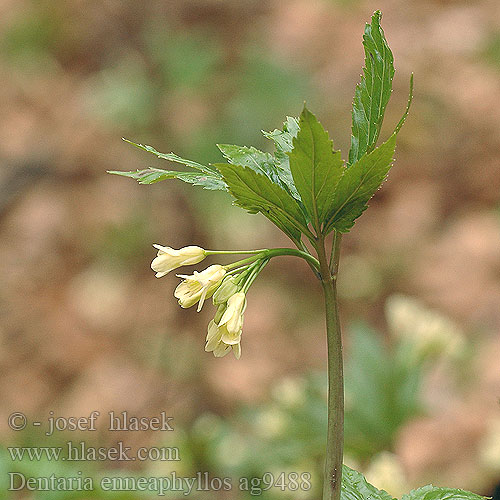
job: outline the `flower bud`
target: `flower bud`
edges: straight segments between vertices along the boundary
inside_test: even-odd
[[[206,256],[205,250],[197,246],[188,246],[178,250],[155,244],[154,247],[158,250],[157,257],[151,262],[151,267],[156,273],[157,278],[163,277],[171,271],[182,266],[195,264],[201,262]]]
[[[218,306],[222,304],[226,304],[229,298],[233,295],[238,292],[239,288],[239,276],[227,276],[223,281],[216,291],[213,296],[213,303]]]
[[[222,304],[218,306],[216,313],[214,317],[214,322],[218,325],[227,307],[226,304]]]

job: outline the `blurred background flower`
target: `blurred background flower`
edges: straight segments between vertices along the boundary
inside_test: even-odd
[[[95,445],[108,446],[123,438],[131,446],[179,446],[182,460],[178,463],[91,463],[72,468],[68,463],[23,462],[16,469],[34,475],[75,473],[165,475],[174,469],[185,477],[205,469],[218,476],[259,476],[268,471],[310,471],[315,485],[321,471],[325,417],[325,344],[320,290],[306,264],[291,258],[274,259],[250,290],[245,318],[245,358],[217,360],[203,351],[206,326],[214,311],[180,311],[171,295],[177,281],[173,275],[156,281],[149,268],[156,240],[178,249],[191,244],[207,248],[262,248],[289,244],[262,216],[250,216],[231,206],[229,197],[174,182],[142,187],[129,179],[106,176],[105,171],[169,166],[121,141],[121,136],[203,162],[221,161],[215,142],[271,147],[259,131],[279,128],[286,115],[298,115],[305,99],[346,155],[350,138],[350,107],[363,62],[362,29],[375,8],[384,11],[383,26],[395,56],[396,72],[393,98],[386,115],[386,130],[391,130],[405,105],[410,71],[416,72],[416,94],[410,119],[400,134],[396,166],[343,247],[339,288],[346,343],[346,449],[351,461],[369,473],[370,481],[394,494],[428,482],[489,493],[500,480],[497,458],[500,381],[500,158],[500,4],[494,0],[419,0],[411,3],[386,0],[216,0],[122,1],[0,0],[0,277],[0,399],[0,443],[4,446],[63,442],[75,435],[45,438],[35,429],[15,434],[7,428],[7,415],[16,410],[40,420],[49,413],[83,416],[95,410],[152,416],[165,409],[175,417],[176,431],[166,439],[156,433],[110,434],[103,429],[85,438]],[[28,498],[65,498],[64,493],[45,493]],[[3,450],[1,458],[2,471],[13,467]],[[284,498],[278,490],[261,493],[263,498]],[[234,489],[223,498],[247,498]],[[140,494],[122,493],[115,498],[140,498]],[[0,498],[10,498],[2,487]]]

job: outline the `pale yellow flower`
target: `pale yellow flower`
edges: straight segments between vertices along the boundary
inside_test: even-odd
[[[202,261],[206,256],[205,250],[197,246],[188,246],[178,250],[156,244],[153,245],[158,251],[157,257],[151,262],[151,267],[156,273],[157,278],[163,277],[171,271],[182,266],[196,264]]]
[[[205,351],[213,353],[215,357],[222,357],[232,350],[237,360],[241,358],[241,329],[237,335],[232,335],[228,336],[226,325],[218,326],[213,319],[208,326],[208,333],[206,339]]]
[[[213,353],[215,357],[224,357],[231,349],[237,359],[240,359],[241,353],[241,338],[243,322],[243,313],[246,306],[246,300],[244,292],[239,292],[234,294],[228,299],[227,306],[221,305],[216,315],[216,320],[220,317],[220,321],[217,322],[213,320],[209,323],[206,341],[205,351]],[[219,314],[224,311],[221,317]]]
[[[194,271],[193,275],[176,275],[184,279],[175,290],[174,295],[178,300],[179,304],[184,308],[188,308],[199,302],[197,311],[200,311],[206,298],[211,297],[221,282],[224,277],[226,272],[223,266],[216,264],[209,267],[201,272]]]
[[[225,325],[227,332],[227,337],[228,339],[232,338],[241,332],[243,321],[243,313],[246,306],[246,300],[244,292],[238,292],[230,297],[227,302],[227,307],[218,325],[220,327]],[[229,342],[223,339],[225,343],[232,343],[234,342]]]

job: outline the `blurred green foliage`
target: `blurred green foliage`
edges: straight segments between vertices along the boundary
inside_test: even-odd
[[[500,71],[500,32],[491,33],[485,47],[483,51],[483,55],[484,59],[494,67]]]
[[[326,375],[318,372],[301,377],[289,377],[277,382],[272,389],[270,400],[259,406],[241,407],[231,415],[223,417],[208,413],[201,414],[186,431],[176,429],[175,444],[181,451],[182,462],[146,463],[148,476],[167,475],[174,470],[182,477],[192,477],[199,471],[209,471],[213,477],[262,478],[266,472],[274,473],[276,477],[282,472],[311,473],[313,488],[309,491],[302,491],[297,498],[316,498],[320,489],[326,428]],[[352,328],[353,342],[346,365],[346,454],[366,464],[377,452],[391,448],[395,435],[404,424],[422,410],[419,390],[424,370],[401,356],[397,346],[394,352],[384,345],[379,333],[365,325],[358,324]],[[94,463],[73,463],[24,460],[16,465],[16,470],[28,476],[43,476],[44,470],[63,476],[75,476],[77,471],[83,469],[91,477],[112,476],[115,472],[102,470]],[[52,500],[77,498],[72,493],[51,492],[49,497],[44,493],[37,497]],[[280,490],[273,488],[260,496],[265,499],[283,498]],[[110,498],[136,498],[142,494],[127,495],[115,493]],[[11,470],[10,459],[5,452],[3,463]],[[120,474],[141,476],[143,472],[129,472]],[[29,445],[31,438],[26,434],[24,445]]]
[[[194,477],[198,471],[206,471],[213,477],[231,477],[235,486],[241,478],[254,479],[255,484],[269,473],[277,477],[283,472],[310,473],[312,486],[310,490],[297,492],[296,498],[311,499],[319,497],[327,420],[326,409],[326,375],[320,371],[300,376],[286,377],[273,384],[268,400],[256,406],[242,405],[223,417],[207,411],[195,418],[190,426],[177,427],[173,441],[155,443],[155,446],[175,446],[180,450],[181,462],[144,462],[139,470],[124,469],[117,471],[107,468],[106,462],[23,461],[14,463],[5,449],[0,462],[7,471],[16,470],[28,476],[58,475],[75,477],[80,470],[97,484],[101,476],[162,477],[175,472],[178,477]],[[387,314],[393,340],[389,344],[378,331],[363,323],[354,323],[348,330],[350,340],[345,363],[346,396],[345,430],[345,459],[366,470],[380,452],[394,450],[395,439],[405,424],[426,412],[421,393],[422,384],[436,359],[456,358],[457,332],[452,332],[453,325],[445,318],[407,297],[395,296],[388,301]],[[171,353],[192,349],[190,340],[169,338],[170,346],[152,345],[147,349],[158,350],[158,354],[170,370],[176,363]],[[17,446],[64,446],[63,437],[45,439],[45,445],[28,429],[18,436]],[[66,500],[80,497],[71,492],[42,492],[32,498]],[[105,492],[106,498],[127,499],[147,497],[152,493]],[[259,494],[261,498],[271,500],[284,498],[280,488],[272,488]],[[253,494],[241,491],[241,499],[256,497],[257,485]],[[167,493],[167,498],[176,498],[176,493]],[[98,490],[88,497],[99,496]],[[6,473],[0,480],[5,481]]]
[[[3,33],[0,46],[3,56],[7,59],[10,64],[21,65],[31,65],[37,62],[40,68],[50,60],[53,51],[61,34],[61,25],[57,16],[54,16],[51,9],[34,9],[29,10],[7,29]]]
[[[346,411],[345,417],[346,453],[363,463],[379,452],[392,449],[398,430],[411,419],[421,414],[423,409],[420,399],[420,392],[423,374],[423,358],[419,364],[412,363],[407,351],[407,344],[401,341],[388,349],[379,333],[363,324],[356,324],[350,330],[350,355],[345,371]]]

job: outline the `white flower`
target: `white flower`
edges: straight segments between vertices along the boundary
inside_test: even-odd
[[[157,257],[151,262],[151,267],[156,273],[157,278],[163,277],[171,271],[182,266],[196,264],[202,261],[206,256],[205,250],[197,246],[188,246],[178,250],[156,244],[153,245],[158,251]]]
[[[176,275],[185,279],[179,284],[175,290],[174,295],[178,300],[182,308],[189,308],[199,301],[198,311],[200,311],[206,298],[211,296],[220,284],[226,272],[223,266],[216,264],[209,267],[201,272],[194,271],[193,275]]]

